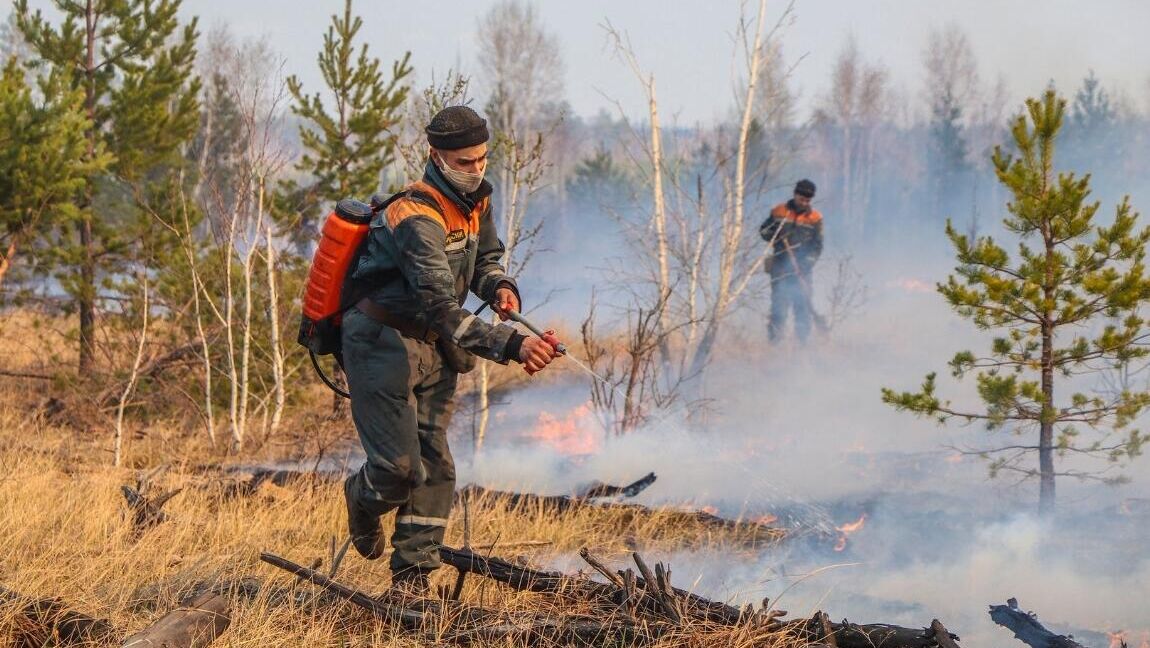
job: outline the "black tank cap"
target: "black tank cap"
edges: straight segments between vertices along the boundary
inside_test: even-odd
[[[371,206],[358,200],[349,198],[345,198],[337,203],[335,210],[336,214],[345,220],[355,224],[369,224],[372,218],[372,210]]]

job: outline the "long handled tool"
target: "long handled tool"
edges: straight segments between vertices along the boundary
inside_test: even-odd
[[[789,243],[784,242],[785,250],[788,256],[796,276],[800,284],[801,291],[804,299],[807,303],[807,309],[816,327],[820,333],[825,335],[829,333],[830,328],[825,318],[819,313],[815,309],[813,301],[813,295],[810,284],[800,269],[797,259],[792,247]]]
[[[566,357],[569,361],[573,362],[582,370],[595,379],[622,395],[618,387],[596,372],[573,356],[568,354],[568,350],[565,344],[561,343],[556,343],[554,347],[557,353]],[[531,322],[520,313],[516,311],[504,311],[504,314],[510,319],[522,325],[535,335],[543,339],[548,335],[545,331]]]
[[[516,311],[509,310],[504,312],[509,319],[521,324],[541,339],[546,337],[546,332],[533,324],[520,313]],[[559,343],[554,346],[556,352],[561,355],[567,356],[567,347],[564,343]]]

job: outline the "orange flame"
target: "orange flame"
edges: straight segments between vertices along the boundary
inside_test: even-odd
[[[529,436],[550,446],[564,455],[583,455],[595,453],[600,448],[601,436],[594,425],[590,401],[559,417],[546,411],[540,412],[535,427],[530,431]]]
[[[1126,645],[1126,632],[1121,630],[1114,632],[1105,632],[1109,640],[1109,648],[1124,648]]]
[[[773,514],[768,513],[757,518],[754,522],[759,525],[766,526],[778,521],[778,517]]]
[[[845,524],[835,528],[839,535],[833,551],[840,552],[846,549],[848,536],[863,528],[866,519],[866,515],[864,512],[857,521]]]

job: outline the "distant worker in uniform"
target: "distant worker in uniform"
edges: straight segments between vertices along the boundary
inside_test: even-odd
[[[365,249],[351,271],[352,284],[363,296],[342,318],[342,348],[351,399],[352,417],[368,459],[346,482],[344,486],[350,536],[357,552],[369,559],[381,558],[387,548],[380,517],[396,510],[390,565],[393,586],[420,595],[428,590],[428,574],[441,565],[438,548],[443,541],[454,492],[455,469],[446,434],[452,415],[458,374],[474,366],[474,355],[500,363],[521,362],[530,374],[543,369],[556,357],[556,338],[527,336],[506,325],[494,325],[461,307],[469,291],[490,304],[502,316],[521,307],[517,285],[500,264],[505,248],[498,238],[491,212],[492,185],[484,179],[489,134],[485,120],[468,107],[452,106],[437,113],[425,129],[430,152],[421,181],[409,185],[372,219]]]
[[[823,228],[822,215],[810,206],[817,188],[811,180],[803,179],[796,184],[793,196],[789,201],[776,205],[759,229],[762,238],[771,243],[773,254],[768,258],[767,267],[771,277],[771,304],[768,331],[769,340],[776,343],[782,339],[788,312],[793,310],[795,335],[802,343],[808,339],[814,314],[812,303],[812,270],[823,250]]]

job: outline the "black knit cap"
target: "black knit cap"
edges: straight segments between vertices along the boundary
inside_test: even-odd
[[[809,198],[814,198],[816,191],[816,186],[810,179],[802,179],[795,185],[794,193]]]
[[[487,127],[487,122],[468,106],[450,106],[438,112],[425,129],[429,145],[434,148],[444,150],[453,150],[465,148],[487,142],[490,136]]]

